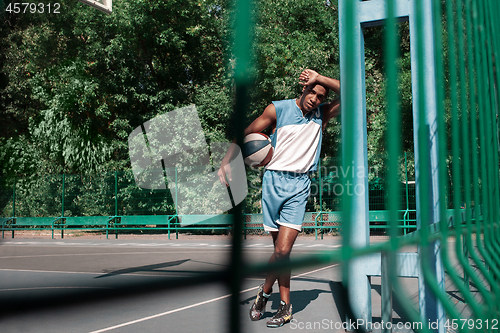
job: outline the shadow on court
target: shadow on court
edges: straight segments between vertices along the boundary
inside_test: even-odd
[[[138,273],[141,272],[170,272],[166,270],[160,270],[163,268],[169,267],[178,266],[191,260],[192,259],[184,259],[186,260],[181,260],[163,263],[157,264],[140,266],[127,268],[114,271],[101,276],[97,276],[96,279],[101,278],[109,277],[118,275]]]
[[[346,301],[342,293],[342,283],[320,278],[297,277],[292,279],[292,284],[290,294],[293,306],[293,310],[294,316],[300,316],[302,312],[305,317],[309,317],[311,313],[317,311],[319,305],[325,307],[325,300],[330,299],[332,307],[329,310],[339,311],[333,316],[341,318],[345,318],[346,312],[344,305]],[[280,303],[280,297],[277,283],[276,283],[262,319],[269,319],[275,314],[279,307]],[[257,295],[253,295],[245,299],[240,302],[241,306],[250,308]],[[320,287],[325,285],[325,289]]]
[[[305,309],[311,302],[317,299],[320,294],[327,293],[331,294],[331,291],[327,290],[314,289],[312,290],[291,290],[290,295],[291,299],[293,299],[293,309],[294,313],[298,313]],[[272,313],[268,311],[276,312],[278,310],[280,302],[280,297],[278,292],[276,290],[271,296],[269,300],[266,313],[263,318],[268,317],[266,316],[272,317]],[[253,296],[244,300],[239,303],[243,305],[247,304],[249,308],[257,296]]]
[[[227,265],[205,262],[189,259],[175,261],[156,264],[133,267],[126,268],[109,272],[109,273],[99,276],[95,277],[96,279],[116,276],[121,275],[143,273],[154,273],[159,275],[163,274],[174,273],[179,274],[184,273],[191,276],[205,274],[209,273],[213,273],[213,270],[202,270],[198,269],[188,270],[168,270],[164,268],[171,267],[175,267],[189,262],[189,263],[206,265],[223,267],[227,267]]]

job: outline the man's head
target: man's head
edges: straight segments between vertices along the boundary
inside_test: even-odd
[[[299,106],[304,113],[310,112],[312,110],[318,107],[322,103],[323,103],[327,96],[329,91],[329,89],[319,84],[308,85],[303,87],[302,95],[299,100]]]

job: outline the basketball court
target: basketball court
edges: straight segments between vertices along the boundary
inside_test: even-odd
[[[59,240],[26,238],[0,240],[0,332],[82,332],[89,333],[112,332],[191,332],[216,333],[229,331],[231,297],[226,269],[230,266],[231,237],[187,237],[172,241],[158,235],[130,238],[112,239],[72,237]],[[282,332],[338,332],[353,331],[355,327],[346,322],[347,300],[342,297],[342,267],[336,262],[292,270],[291,298],[294,320],[278,330]],[[241,316],[240,324],[242,332],[260,332],[268,330],[265,323],[278,309],[280,299],[276,284],[263,320],[251,322],[248,313],[258,287],[264,281],[264,274],[245,277],[241,287],[239,309]],[[339,249],[341,245],[341,237],[328,236],[321,241],[305,235],[297,239],[291,258]],[[366,141],[357,139],[366,136],[366,123],[365,127],[355,126],[343,140],[347,153],[344,158],[347,162],[356,158],[355,165],[367,166]],[[243,265],[266,262],[274,249],[268,236],[251,238],[243,242]],[[370,288],[364,289],[371,297],[373,323],[381,323],[381,283],[379,278],[356,272],[348,277],[350,286],[359,287],[370,279]],[[356,194],[365,201],[355,201],[351,196],[345,205],[353,210],[352,221],[358,221],[369,230],[352,227],[354,233],[370,235],[369,225],[365,223],[369,213],[368,196]],[[444,293],[461,318],[472,318],[469,309],[457,288],[443,275]],[[366,101],[356,99],[367,96],[351,93],[365,90],[352,88],[343,101],[359,113],[346,112],[347,119],[356,120],[365,119]],[[419,287],[417,278],[401,278],[400,282],[406,294],[401,298],[418,308]],[[392,311],[392,332],[413,332],[412,325],[401,316],[400,306],[394,296]],[[362,55],[361,42],[352,43],[355,29],[348,30],[349,35],[339,33],[350,42],[339,44],[349,46],[345,54]],[[113,8],[111,0],[78,0],[108,14],[112,13]],[[441,244],[449,247],[451,267],[458,274],[463,274],[463,270],[456,260],[454,250],[455,240],[451,237]],[[341,81],[343,73],[355,73],[359,66],[352,56],[344,65],[341,54]],[[430,101],[437,88],[427,84],[421,79],[422,101]],[[420,128],[427,128],[428,108],[422,103],[418,120]],[[236,67],[235,87],[246,87],[245,71]],[[464,276],[463,282],[469,289],[473,299],[482,301],[481,296]],[[368,14],[380,1],[362,1]],[[352,18],[346,10],[340,26],[350,26]],[[236,59],[247,59],[244,46],[237,48]],[[438,154],[432,153],[433,175],[437,175]],[[381,18],[368,15],[370,21],[360,21],[355,24],[381,22]],[[237,98],[235,109],[242,109],[247,104],[243,98]],[[435,135],[420,138],[426,143],[439,137]],[[382,332],[381,325],[373,325],[372,332]],[[235,35],[249,29],[237,26]],[[370,243],[388,239],[370,237]],[[365,84],[365,79],[359,75],[359,87]],[[430,52],[432,48],[422,48],[424,37],[418,47]],[[391,151],[396,152],[400,148],[393,146]],[[364,176],[354,178],[365,182]],[[429,59],[435,59],[435,54],[429,54]],[[426,176],[426,164],[421,170]],[[430,20],[431,14],[421,16]],[[435,267],[439,267],[438,261],[434,260]],[[430,196],[438,201],[440,196]],[[412,100],[419,100],[417,93]],[[430,207],[438,207],[437,201]],[[481,181],[488,184],[487,177]],[[355,299],[351,304],[361,303]],[[436,313],[429,314],[446,318]],[[415,245],[410,252],[416,252]],[[478,267],[470,265],[473,271]],[[405,11],[404,17],[411,16]]]
[[[0,298],[4,314],[0,322],[0,332],[181,332],[227,332],[229,317],[229,292],[226,286],[220,282],[206,283],[192,287],[173,288],[168,282],[188,277],[205,277],[228,266],[231,243],[230,237],[166,240],[144,237],[132,239],[86,239],[68,238],[63,240],[35,239],[5,239],[0,244]],[[341,269],[338,264],[333,263],[317,267],[310,267],[294,270],[292,274],[291,294],[295,321],[279,329],[285,332],[305,330],[312,332],[343,332],[342,323],[345,310],[340,294]],[[279,296],[276,285],[263,319],[256,322],[249,321],[248,311],[263,277],[256,276],[245,279],[241,293],[241,323],[243,332],[260,332],[268,329],[264,323],[278,310]],[[323,241],[305,236],[297,240],[293,253],[295,257],[339,248],[340,237],[326,237]],[[244,256],[249,263],[265,262],[272,252],[269,236],[244,240]],[[373,279],[373,321],[380,320],[380,283]],[[52,306],[30,309],[32,304],[44,304],[44,298],[64,300],[63,307]],[[133,293],[142,285],[169,286],[163,290],[149,290]],[[416,281],[407,281],[413,300],[417,295],[417,286]],[[9,303],[18,308],[14,311],[9,311]],[[397,307],[393,318],[398,318]],[[118,290],[118,294],[111,291]]]

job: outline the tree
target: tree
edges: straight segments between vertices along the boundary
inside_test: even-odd
[[[223,43],[222,6],[216,1],[122,1],[115,3],[113,15],[107,16],[81,3],[66,0],[60,2],[63,9],[58,15],[4,15],[0,41],[5,61],[2,71],[1,102],[2,117],[16,124],[12,132],[4,133],[2,149],[21,145],[24,151],[31,147],[39,153],[31,161],[31,168],[21,169],[14,164],[4,164],[4,173],[84,172],[103,168],[125,168],[129,165],[126,147],[126,139],[131,130],[157,115],[194,102],[199,88],[205,85],[216,87],[224,72],[223,63],[224,47]]]

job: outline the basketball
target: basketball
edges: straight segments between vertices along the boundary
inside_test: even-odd
[[[251,133],[244,137],[243,150],[242,148],[245,165],[246,164],[253,167],[257,167],[264,166],[271,160],[273,153],[273,149],[272,144],[270,138],[266,135],[262,133]]]

